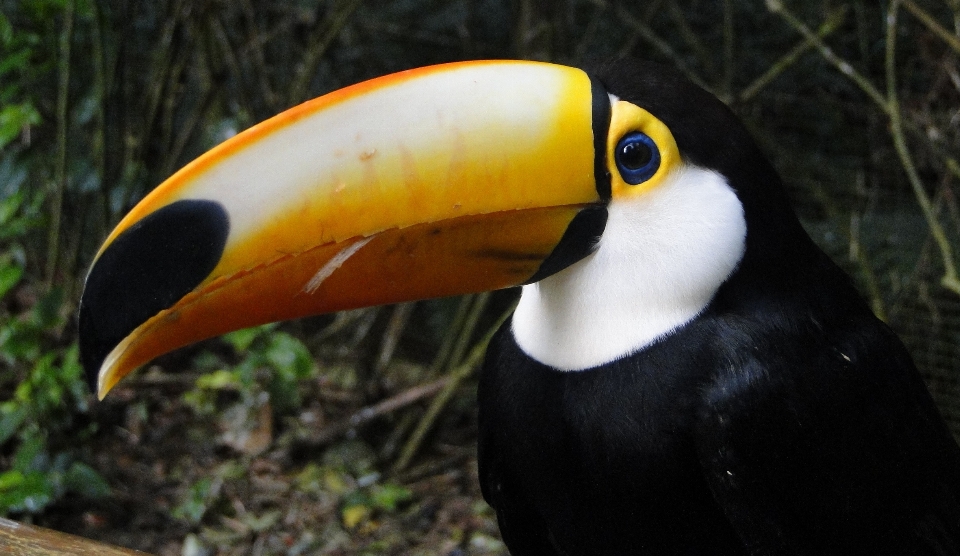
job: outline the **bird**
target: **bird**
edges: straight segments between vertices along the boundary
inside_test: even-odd
[[[522,286],[517,309],[492,338],[479,376],[478,475],[483,496],[495,511],[503,540],[513,556],[702,555],[960,555],[960,451],[899,337],[863,301],[849,277],[809,238],[792,209],[780,177],[743,124],[725,104],[666,65],[620,58],[581,69],[540,62],[495,60],[440,64],[384,76],[308,101],[235,136],[188,164],[142,200],[105,240],[87,276],[79,310],[79,344],[88,379],[101,398],[125,375],[158,355],[195,341],[256,324],[351,308]]]

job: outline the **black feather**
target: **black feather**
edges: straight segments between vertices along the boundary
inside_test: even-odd
[[[946,428],[902,343],[859,297],[848,277],[815,246],[792,213],[779,177],[736,117],[721,102],[672,71],[654,64],[620,61],[589,70],[610,92],[651,112],[671,129],[685,162],[721,172],[743,203],[747,227],[746,250],[741,263],[700,316],[654,344],[614,362],[581,372],[560,372],[536,362],[518,347],[507,324],[496,336],[487,355],[479,387],[480,417],[479,470],[484,496],[497,511],[505,542],[515,556],[536,555],[938,555],[960,555],[960,449]]]

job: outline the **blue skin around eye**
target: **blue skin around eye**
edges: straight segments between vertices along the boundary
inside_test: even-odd
[[[656,172],[660,165],[661,160],[659,150],[655,142],[648,135],[638,132],[633,132],[624,136],[618,143],[615,150],[615,160],[619,171],[624,181],[632,185],[637,185],[651,178]],[[637,168],[628,167],[623,159],[624,147],[639,144],[649,148],[651,155],[650,160],[642,166]]]

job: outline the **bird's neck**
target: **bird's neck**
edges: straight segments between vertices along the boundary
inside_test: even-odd
[[[525,286],[511,326],[520,349],[542,363],[564,371],[585,370],[633,354],[689,322],[705,309],[722,283],[734,272],[745,251],[746,229],[742,204],[721,174],[688,165],[675,172],[670,181],[630,201],[611,201],[605,230],[594,253],[566,269],[535,284]]]

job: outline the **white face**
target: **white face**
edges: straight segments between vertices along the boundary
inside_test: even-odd
[[[746,224],[741,203],[722,174],[681,163],[672,168],[657,185],[639,195],[617,198],[616,194],[608,207],[609,214],[605,230],[594,253],[564,270],[537,283],[525,286],[512,322],[513,335],[522,350],[537,361],[560,370],[572,371],[589,369],[632,354],[657,341],[696,317],[709,304],[719,287],[734,272],[745,250]]]

